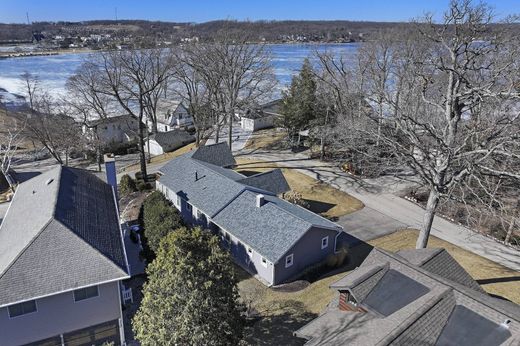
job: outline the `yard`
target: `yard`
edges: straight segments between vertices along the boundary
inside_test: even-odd
[[[287,132],[280,129],[272,128],[270,129],[266,129],[253,132],[244,147],[246,149],[252,150],[265,149],[274,149],[284,144],[284,142],[287,136]]]
[[[190,151],[195,148],[195,143],[191,143],[187,145],[176,150],[172,152],[165,153],[160,155],[154,156],[150,159],[150,164],[166,163],[168,161],[176,157],[186,153]],[[140,167],[139,162],[135,164],[131,165],[124,168],[124,171],[135,171],[140,169]]]
[[[282,168],[282,171],[292,190],[301,193],[303,198],[308,202],[312,211],[332,220],[361,209],[364,207],[363,203],[355,198],[329,185],[312,178],[294,169]],[[274,163],[266,162],[239,157],[240,158],[236,158],[238,165],[236,170],[246,175],[267,171],[279,167]]]
[[[239,268],[240,283],[239,288],[243,301],[251,308],[258,312],[261,318],[247,329],[247,340],[250,344],[265,345],[300,345],[304,342],[292,336],[293,332],[313,319],[326,307],[334,296],[334,291],[329,289],[329,285],[345,275],[359,264],[359,260],[371,248],[365,244],[351,250],[352,258],[348,266],[342,269],[340,273],[328,276],[311,283],[301,290],[294,292],[285,292],[275,289],[266,287]],[[444,247],[482,286],[488,293],[501,296],[516,303],[520,303],[520,273],[513,271],[437,238],[430,237],[429,247]],[[369,244],[390,251],[397,251],[401,249],[414,248],[417,235],[417,230],[404,230],[370,241]]]

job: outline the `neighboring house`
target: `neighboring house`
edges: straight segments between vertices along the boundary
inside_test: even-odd
[[[189,128],[193,126],[193,119],[190,115],[187,109],[182,102],[173,100],[174,101],[170,101],[162,100],[158,106],[157,115],[157,128],[158,132],[165,132],[169,131],[173,129],[184,128]]]
[[[360,267],[337,282],[330,286],[339,292],[324,313],[302,328],[294,334],[309,341],[305,345],[440,345],[475,346],[520,345],[520,307],[516,304],[489,296],[449,254],[445,249],[429,249],[405,250],[394,254],[378,249],[373,249]]]
[[[173,151],[186,145],[195,142],[195,137],[191,135],[184,130],[179,129],[175,129],[167,132],[159,132],[151,136],[149,140],[145,142],[146,147],[145,150],[150,152],[151,155],[160,155],[169,152]]]
[[[113,188],[95,176],[83,170],[58,166],[19,185],[0,229],[0,344],[4,346],[27,345],[99,345],[106,341],[119,345],[124,344],[124,337],[120,293],[120,281],[129,278],[127,260],[122,238],[117,205]]]
[[[277,99],[263,105],[256,107],[249,108],[244,114],[241,114],[241,127],[245,130],[252,131],[256,131],[261,129],[268,128],[275,126],[276,119],[280,117],[280,111],[281,99]]]
[[[225,142],[208,146],[202,147],[172,160],[161,169],[161,176],[157,183],[157,187],[180,211],[183,217],[187,222],[200,225],[211,230],[221,236],[224,246],[230,250],[237,262],[267,285],[276,285],[298,277],[307,268],[323,261],[331,254],[335,253],[335,241],[342,228],[334,223],[301,207],[292,204],[275,196],[289,189],[280,170],[248,177],[223,167],[234,165],[234,160]]]
[[[139,132],[139,121],[130,115],[122,115],[103,119],[99,119],[89,122],[83,126],[83,133],[94,139],[99,138],[99,140],[103,145],[126,144],[137,140]]]

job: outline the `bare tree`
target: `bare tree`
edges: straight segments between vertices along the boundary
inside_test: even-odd
[[[24,134],[25,124],[12,117],[5,111],[0,121],[2,123],[0,127],[0,172],[6,177],[8,176],[16,154],[20,146],[24,140]],[[10,186],[14,189],[13,180],[7,179]]]
[[[505,26],[491,25],[493,18],[491,10],[484,4],[473,4],[470,0],[451,1],[449,10],[445,13],[442,23],[435,23],[430,15],[416,24],[414,30],[408,31],[398,39],[375,43],[369,53],[363,50],[363,66],[358,66],[360,92],[372,101],[373,111],[360,113],[365,125],[354,129],[383,155],[375,155],[375,159],[384,158],[395,166],[403,165],[412,169],[429,191],[423,222],[416,246],[420,249],[426,247],[434,218],[440,200],[448,197],[453,190],[462,186],[470,180],[478,181],[484,176],[507,177],[513,179],[520,179],[514,165],[520,158],[519,146],[520,116],[515,106],[520,94],[514,87],[519,78],[517,37],[510,34]]]

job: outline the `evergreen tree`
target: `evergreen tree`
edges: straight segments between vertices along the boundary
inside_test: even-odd
[[[317,104],[317,98],[316,93],[317,87],[314,72],[310,60],[306,58],[298,75],[292,78],[291,85],[288,91],[284,91],[281,109],[282,119],[282,126],[286,128],[290,136],[293,136],[302,130],[308,128],[312,120],[316,118]]]
[[[155,254],[158,250],[160,241],[163,237],[183,224],[179,213],[163,195],[159,191],[155,191],[147,197],[143,205],[143,214],[144,234],[149,248]]]
[[[144,286],[142,303],[132,322],[136,337],[143,346],[152,345],[237,345],[242,338],[245,320],[243,314],[244,308],[238,300],[239,296],[235,274],[230,255],[220,247],[218,238],[199,228],[191,229],[181,228],[168,234],[161,242],[156,258],[147,268],[148,281]]]

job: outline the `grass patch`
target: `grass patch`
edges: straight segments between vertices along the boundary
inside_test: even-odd
[[[172,159],[188,152],[195,148],[195,143],[191,143],[187,145],[176,150],[175,151],[166,153],[152,157],[149,164],[154,164],[166,162]],[[124,168],[124,171],[131,171],[140,170],[140,165],[141,164],[137,163],[136,164],[130,165]]]
[[[287,136],[287,134],[284,130],[273,128],[269,129],[265,129],[253,132],[243,148],[251,150],[266,149],[272,149],[279,146],[283,144]]]
[[[363,208],[364,206],[362,202],[344,192],[337,189],[325,183],[323,183],[292,168],[282,168],[282,171],[292,190],[301,193],[303,198],[309,202],[311,210],[329,219],[335,219]],[[246,175],[263,172],[277,168],[277,164],[257,160],[244,158],[236,158],[238,165],[236,170]]]
[[[520,273],[489,260],[438,238],[430,236],[428,247],[433,248],[445,248],[454,258],[473,278],[479,282],[484,290],[490,294],[500,296],[520,305]],[[390,251],[395,252],[404,249],[415,248],[415,244],[418,236],[418,231],[414,230],[403,230],[368,242],[374,246]]]

